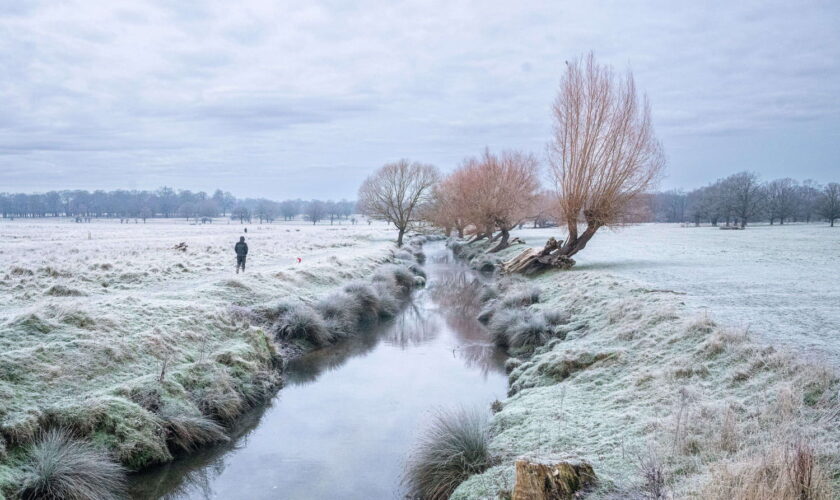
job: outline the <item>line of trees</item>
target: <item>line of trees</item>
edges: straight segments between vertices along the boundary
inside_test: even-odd
[[[531,154],[519,151],[504,151],[497,154],[486,149],[481,156],[468,158],[450,175],[442,177],[434,167],[404,160],[380,168],[367,179],[359,190],[359,205],[362,212],[372,218],[388,221],[398,228],[398,245],[408,227],[420,221],[429,222],[444,229],[447,234],[456,230],[461,237],[469,230],[473,241],[486,238],[496,243],[487,251],[495,252],[510,246],[510,230],[530,220],[537,224],[552,220],[566,227],[567,238],[561,241],[550,239],[544,250],[522,260],[522,267],[556,266],[569,267],[575,263],[570,257],[582,250],[600,228],[638,220],[647,193],[657,180],[665,162],[661,146],[654,135],[647,98],[638,96],[631,73],[617,77],[609,66],[598,65],[592,54],[567,65],[553,109],[554,132],[549,143],[549,173],[553,184],[546,190],[540,184],[539,160]]]
[[[749,222],[767,221],[771,224],[791,222],[810,222],[814,220],[828,220],[832,227],[840,217],[840,184],[832,183],[822,186],[811,180],[800,182],[790,178],[776,179],[763,183],[757,174],[750,172],[740,172],[703,187],[687,192],[676,190],[656,193],[651,196],[652,220],[659,222],[689,222],[698,225],[702,223],[730,225],[735,224],[745,227]]]
[[[306,201],[301,199],[278,201],[248,198],[238,199],[229,192],[217,190],[210,196],[204,191],[194,192],[163,187],[154,191],[119,190],[107,191],[66,190],[32,194],[18,193],[0,193],[0,214],[4,218],[36,218],[49,217],[141,219],[182,217],[188,219],[211,219],[215,217],[229,217],[244,222],[256,219],[262,222],[271,222],[278,219],[291,220],[301,217],[314,223],[328,220],[332,223],[350,218],[356,212],[355,201],[310,200]]]

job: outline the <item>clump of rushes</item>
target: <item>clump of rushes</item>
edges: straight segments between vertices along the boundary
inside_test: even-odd
[[[105,453],[90,443],[73,438],[68,431],[61,429],[53,429],[43,433],[26,451],[21,470],[19,496],[24,500],[44,499],[49,500],[115,500],[125,497],[125,470]]]
[[[481,473],[494,463],[489,450],[489,433],[486,415],[476,411],[458,410],[441,410],[434,414],[431,423],[425,430],[416,444],[407,463],[403,481],[412,498],[431,500],[443,500],[449,498],[458,485],[471,475]]]

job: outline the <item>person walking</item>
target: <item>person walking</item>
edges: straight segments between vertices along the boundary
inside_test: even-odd
[[[236,255],[237,262],[236,273],[238,274],[241,268],[242,272],[246,271],[245,270],[245,266],[246,258],[248,251],[248,246],[245,242],[244,236],[242,236],[239,241],[235,244],[234,248]]]

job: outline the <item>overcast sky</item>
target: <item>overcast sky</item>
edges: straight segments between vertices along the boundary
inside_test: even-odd
[[[613,2],[564,1],[375,1],[285,2],[262,0],[212,1],[75,1],[0,0],[0,191],[41,191],[71,188],[155,188],[162,185],[207,191],[220,187],[240,196],[352,198],[365,175],[385,162],[405,157],[452,169],[464,156],[490,149],[522,148],[543,156],[551,125],[550,107],[565,62],[592,50],[600,61],[633,72],[650,99],[657,131],[670,161],[662,187],[695,187],[738,170],[755,170],[766,178],[782,176],[840,181],[840,5],[839,1]]]

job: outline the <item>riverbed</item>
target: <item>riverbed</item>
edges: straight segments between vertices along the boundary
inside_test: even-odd
[[[133,499],[171,499],[354,499],[403,498],[401,476],[415,438],[436,409],[461,406],[489,411],[492,401],[505,399],[507,387],[503,353],[492,344],[483,326],[475,320],[475,284],[482,278],[455,261],[440,243],[427,246],[427,287],[417,292],[398,317],[342,344],[310,353],[290,363],[285,374],[287,384],[268,405],[250,412],[233,428],[231,442],[201,450],[131,478]]]

